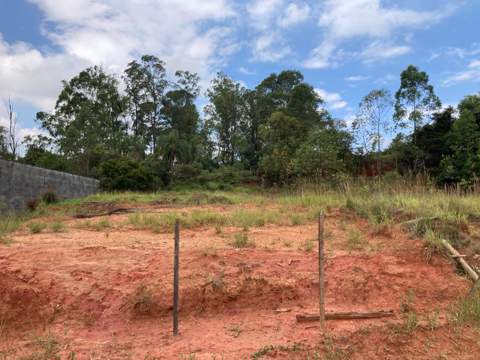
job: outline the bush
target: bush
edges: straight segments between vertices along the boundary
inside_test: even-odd
[[[143,163],[125,159],[120,159],[116,160],[108,160],[101,165],[100,174],[100,179],[101,187],[105,190],[118,190],[123,191],[127,190],[134,191],[143,191],[154,190],[155,186],[155,179],[154,175]]]
[[[26,202],[26,206],[28,210],[28,211],[33,212],[36,210],[39,204],[39,200],[35,199],[31,199]]]
[[[52,191],[49,191],[44,194],[43,193],[42,199],[45,204],[52,204],[57,202],[58,200],[58,198],[56,194]]]

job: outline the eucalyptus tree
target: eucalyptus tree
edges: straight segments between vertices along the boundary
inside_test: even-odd
[[[246,116],[247,104],[247,100],[253,101],[253,98],[247,99],[247,90],[239,83],[234,81],[223,73],[218,73],[216,77],[212,80],[212,85],[207,91],[207,96],[210,102],[205,107],[205,112],[212,127],[218,143],[218,154],[220,163],[232,165],[239,158],[240,148],[239,150],[241,132],[240,129],[244,124],[244,130],[248,131],[245,127]]]
[[[359,112],[352,125],[352,129],[360,141],[364,151],[367,155],[372,152],[376,152],[377,158],[377,170],[379,170],[380,164],[380,158],[382,150],[382,140],[392,129],[391,112],[393,106],[393,102],[391,94],[387,89],[374,89],[362,98],[359,107]]]
[[[160,133],[158,138],[159,142],[156,153],[158,153],[164,163],[167,173],[172,173],[175,163],[184,164],[192,164],[196,159],[196,149],[199,142],[199,133],[200,117],[195,104],[196,99],[200,93],[199,78],[197,74],[186,71],[178,71],[175,73],[176,81],[172,85],[172,89],[167,92],[163,98],[161,115],[162,115],[164,126]]]
[[[422,124],[424,119],[427,114],[441,108],[441,102],[439,98],[435,93],[433,87],[429,82],[429,77],[427,73],[419,70],[416,66],[410,65],[401,73],[400,80],[400,86],[395,95],[395,105],[394,120],[402,127],[408,126],[409,121],[413,126],[413,141],[416,145],[416,133],[418,129]]]
[[[53,114],[42,112],[37,114],[37,120],[42,128],[46,130],[61,153],[68,158],[77,163],[79,172],[86,175],[92,175],[92,171],[106,154],[120,155],[126,151],[124,146],[128,126],[124,120],[124,113],[126,106],[125,99],[118,90],[118,81],[112,76],[105,73],[101,67],[95,66],[82,71],[69,81],[63,81],[63,88],[58,97]]]
[[[157,140],[163,129],[162,109],[166,90],[169,84],[168,83],[166,74],[165,63],[154,56],[150,55],[143,55],[139,61],[135,60],[129,63],[123,77],[126,85],[126,91],[128,102],[128,108],[131,124],[131,129],[137,143],[141,144],[143,153],[147,147],[153,154],[157,146]]]

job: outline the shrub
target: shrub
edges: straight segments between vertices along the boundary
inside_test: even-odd
[[[454,321],[463,324],[467,323],[473,325],[480,326],[480,292],[477,292],[472,295],[460,301],[457,305],[454,311],[453,316]]]
[[[153,190],[155,186],[155,177],[151,170],[146,167],[143,163],[125,159],[120,159],[116,160],[108,160],[101,165],[100,174],[100,179],[101,187],[106,190],[119,190],[144,191]]]
[[[47,191],[49,192],[44,193],[42,197],[42,201],[47,204],[49,204],[56,203],[58,200],[58,198],[56,194],[52,191]]]
[[[33,212],[36,210],[39,204],[39,200],[35,199],[32,199],[27,201],[26,206],[28,210],[28,211]]]
[[[155,303],[153,295],[151,290],[144,284],[140,284],[137,288],[132,296],[131,303],[132,309],[135,315],[147,315],[151,314],[155,307]]]
[[[52,231],[56,233],[63,232],[65,228],[64,224],[60,222],[57,221],[57,222],[52,223],[51,226]]]
[[[235,234],[233,244],[232,242],[233,247],[238,248],[256,247],[255,246],[255,244],[249,240],[247,232],[243,231],[244,232],[237,233]]]
[[[47,226],[45,223],[33,222],[32,222],[27,225],[29,229],[32,234],[37,234],[43,231]]]
[[[353,229],[348,232],[347,237],[347,248],[350,250],[359,250],[363,249],[366,245],[367,243],[362,233],[357,229]]]

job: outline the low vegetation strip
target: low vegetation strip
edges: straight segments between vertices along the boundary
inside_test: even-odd
[[[247,189],[235,192],[199,192],[193,191],[154,193],[102,193],[79,199],[48,205],[41,203],[32,212],[19,216],[6,216],[0,219],[0,237],[4,239],[12,232],[20,228],[22,224],[32,219],[44,218],[48,221],[59,221],[69,216],[88,213],[103,212],[105,207],[121,204],[128,206],[170,206],[223,205],[229,207],[225,215],[206,210],[195,210],[189,214],[174,211],[166,214],[131,214],[128,223],[138,228],[162,231],[172,226],[174,219],[178,217],[185,227],[227,225],[242,227],[262,226],[266,224],[274,224],[299,225],[314,219],[319,211],[334,208],[344,209],[368,220],[372,225],[380,227],[416,219],[427,219],[430,224],[416,223],[413,231],[422,237],[428,228],[433,227],[434,222],[448,224],[455,228],[468,227],[468,223],[478,221],[480,214],[480,196],[476,194],[459,195],[425,188],[413,191],[406,187],[402,189],[385,187],[353,186],[349,185],[343,190],[328,188],[312,188],[271,192]],[[238,205],[249,205],[248,209]]]

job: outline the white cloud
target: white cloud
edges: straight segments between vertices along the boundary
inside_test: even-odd
[[[200,2],[177,0],[144,0],[140,1],[120,0],[72,0],[68,1],[46,0],[29,0],[41,10],[48,26],[43,26],[43,34],[48,37],[59,51],[54,53],[44,53],[25,43],[7,43],[0,38],[0,97],[10,96],[15,99],[26,101],[43,109],[50,110],[61,86],[60,81],[71,77],[87,66],[95,64],[103,65],[108,71],[121,73],[129,61],[146,53],[155,55],[165,61],[169,70],[186,69],[198,72],[205,83],[210,79],[214,71],[225,64],[227,56],[238,49],[230,26],[226,20],[236,16],[229,0],[204,0]]]
[[[27,102],[44,109],[49,110],[53,107],[55,99],[61,87],[61,80],[67,78],[84,67],[88,65],[88,63],[74,56],[66,54],[44,54],[24,43],[16,43],[11,45],[7,43],[0,37],[0,99],[5,99],[10,98]]]
[[[447,55],[457,57],[462,59],[466,58],[480,54],[480,45],[479,43],[475,43],[470,45],[470,47],[466,48],[450,47],[446,52]]]
[[[389,45],[391,44],[376,41],[372,43],[360,53],[365,62],[372,62],[391,58],[396,57],[409,53],[413,50],[410,46],[402,45]]]
[[[284,58],[292,53],[291,48],[286,44],[278,33],[273,32],[271,33],[265,33],[261,35],[255,40],[253,48],[253,55],[255,60],[265,62],[275,62]]]
[[[281,30],[278,19],[284,6],[284,0],[252,0],[247,3],[246,7],[247,23],[252,31],[250,45],[253,61],[266,62],[276,62],[292,54],[292,51],[286,42],[284,35]]]
[[[438,22],[453,12],[454,6],[448,6],[439,10],[427,11],[420,11],[409,9],[403,9],[396,6],[388,7],[382,4],[380,0],[325,0],[322,7],[318,25],[325,30],[325,35],[321,44],[314,49],[304,64],[308,68],[323,68],[336,65],[335,53],[340,44],[345,41],[354,38],[380,39],[384,38],[393,39],[400,30],[409,30],[427,27]],[[408,50],[406,46],[392,44],[387,58],[403,54]]]
[[[480,60],[472,60],[468,65],[466,70],[456,73],[447,78],[443,83],[445,85],[450,85],[454,83],[462,82],[467,81],[473,81],[480,82]]]
[[[266,30],[270,25],[279,9],[283,6],[283,0],[252,0],[247,4],[246,9],[249,16],[252,26],[258,29],[262,30]]]
[[[368,80],[370,78],[367,76],[358,75],[355,75],[351,76],[345,77],[345,80],[351,82],[355,82]]]
[[[323,89],[319,88],[315,88],[315,92],[324,100],[327,108],[332,109],[342,109],[348,106],[348,103],[344,100],[342,98],[340,94],[333,92],[329,92]]]
[[[285,9],[283,16],[278,20],[279,26],[284,27],[284,28],[296,25],[304,21],[309,17],[310,13],[310,7],[306,4],[301,5],[296,3],[290,3]]]
[[[242,66],[238,68],[238,72],[239,72],[245,75],[255,75],[256,73],[257,72],[248,69]]]

